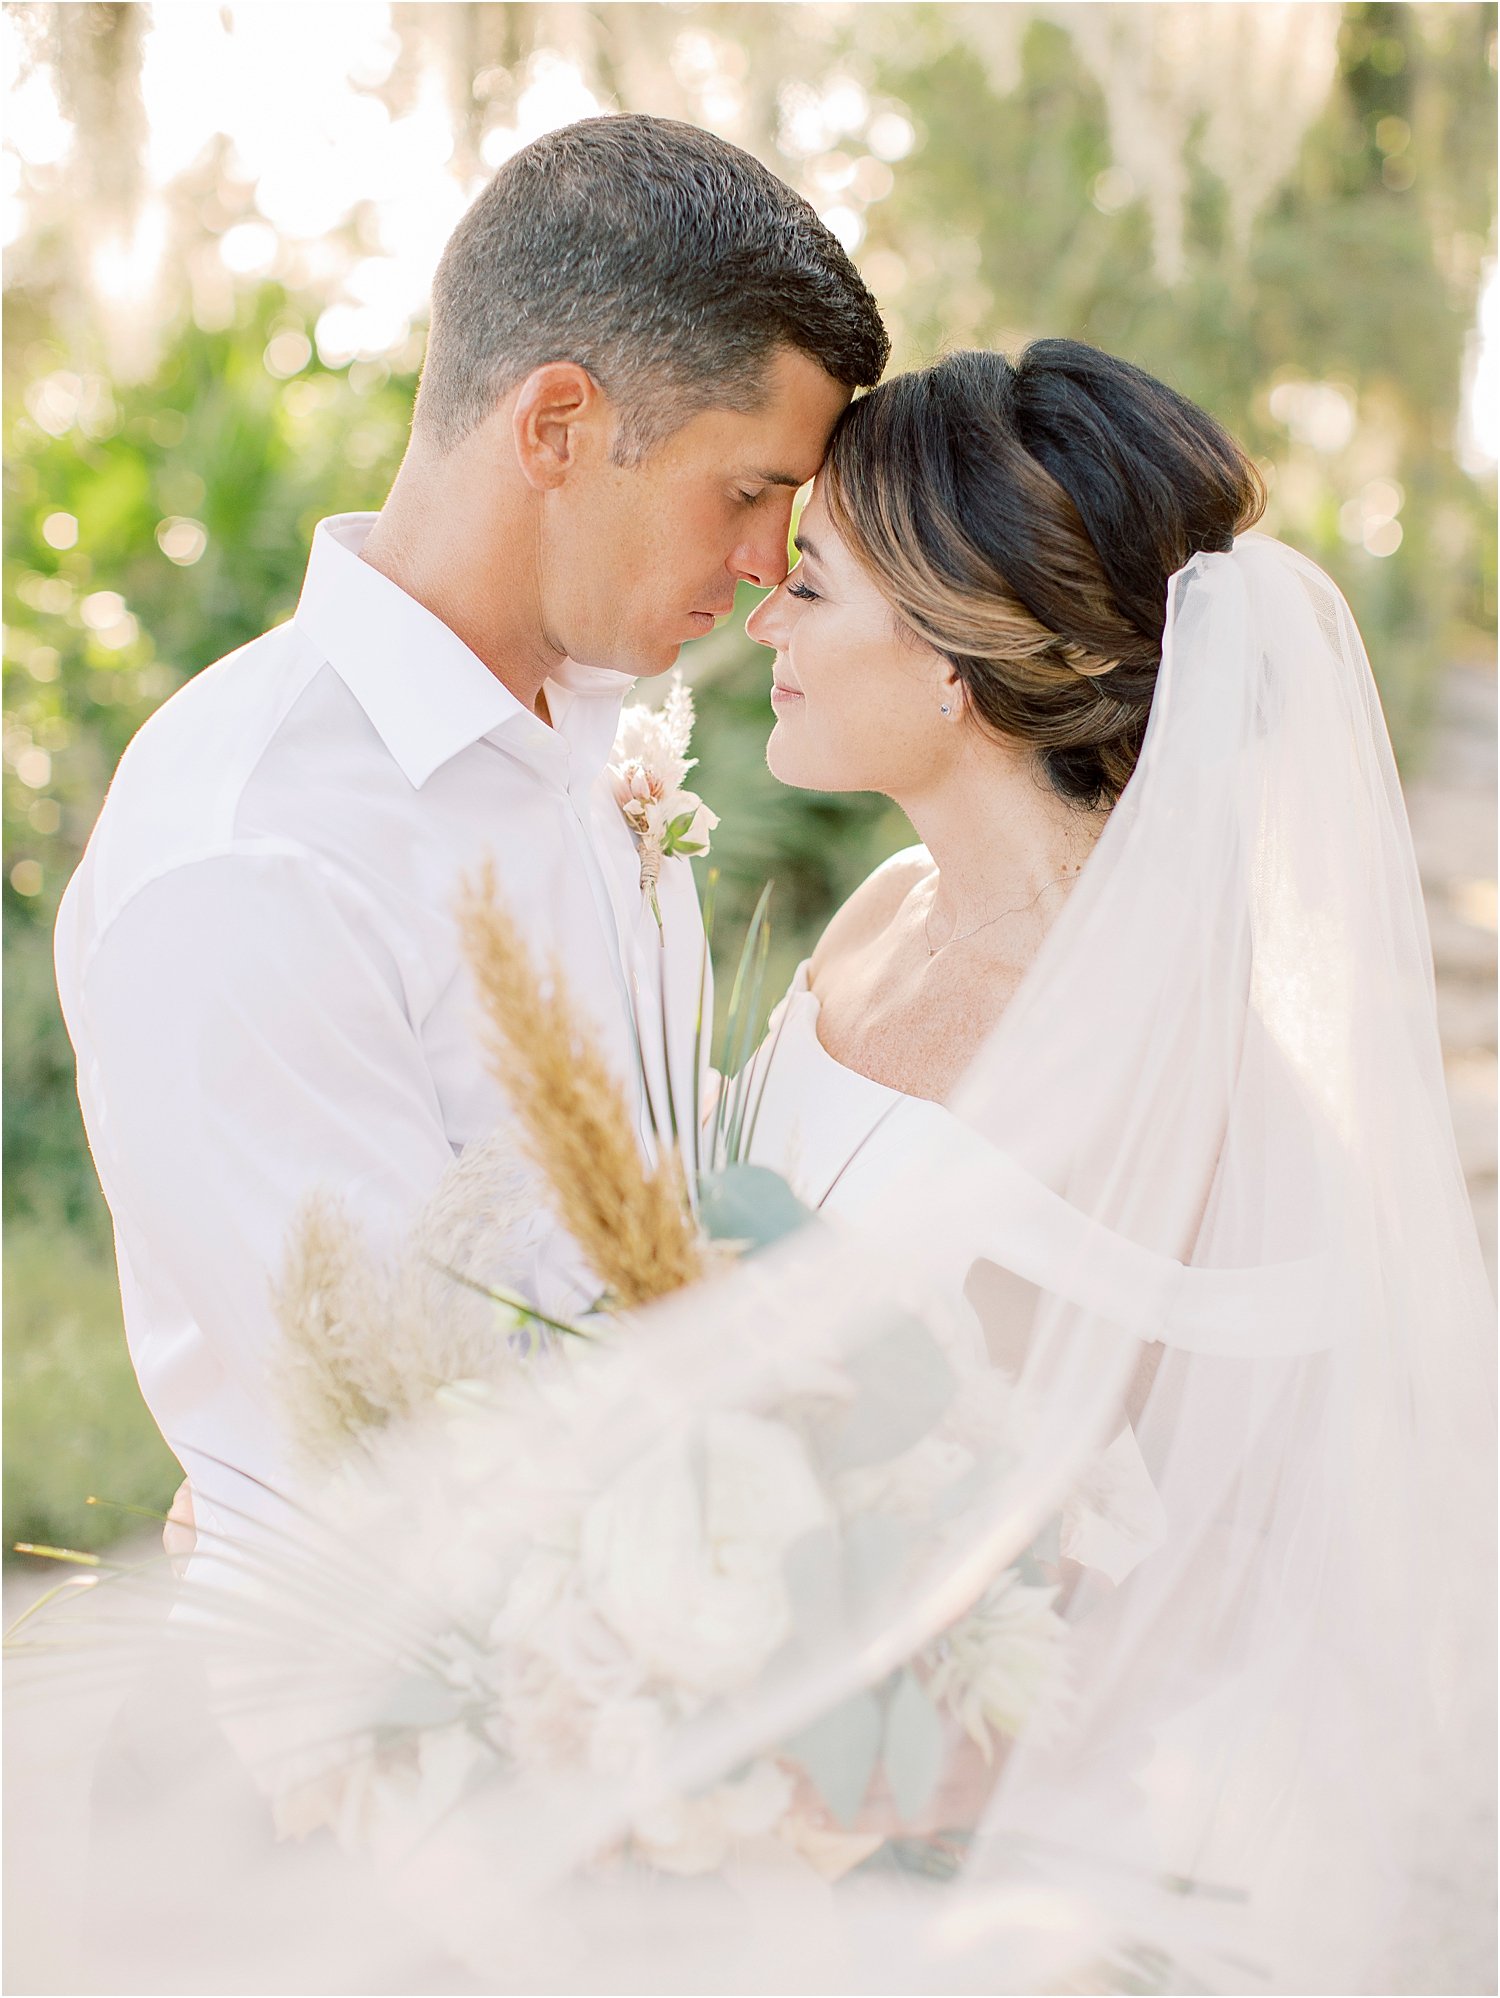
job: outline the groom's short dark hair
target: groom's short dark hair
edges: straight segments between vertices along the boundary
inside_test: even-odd
[[[890,346],[874,300],[849,257],[809,204],[751,155],[704,130],[675,121],[633,114],[589,118],[536,139],[501,167],[464,216],[445,248],[434,280],[431,327],[415,423],[446,450],[483,421],[503,394],[545,361],[568,359],[585,367],[624,411],[618,455],[636,457],[703,408],[757,406],[773,351],[787,344],[809,355],[835,380],[853,389],[879,380]]]

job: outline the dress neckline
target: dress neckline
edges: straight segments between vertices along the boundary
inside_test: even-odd
[[[951,1110],[930,1100],[909,1095],[842,1063],[825,1048],[816,1030],[820,1002],[808,980],[809,959],[797,968],[754,1059],[761,1068],[765,1120],[756,1109],[751,1155],[782,1170],[795,1159],[799,1193],[809,1207],[820,1210],[851,1168],[865,1163],[872,1140],[885,1138],[890,1126],[906,1130],[916,1120],[953,1117]]]
[[[824,1045],[818,1032],[818,1017],[821,1011],[821,1001],[810,985],[808,974],[810,959],[804,959],[798,966],[788,993],[788,1002],[801,1001],[807,1014],[807,1026],[810,1038],[818,1054],[827,1065],[886,1099],[915,1102],[929,1100],[912,1097],[838,1060]]]

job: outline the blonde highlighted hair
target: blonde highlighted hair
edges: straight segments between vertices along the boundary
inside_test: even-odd
[[[1085,806],[1113,805],[1134,769],[1146,728],[1160,658],[1168,578],[1197,552],[1225,549],[1261,515],[1266,495],[1258,471],[1236,443],[1205,412],[1137,368],[1075,341],[1034,342],[1015,362],[988,352],[960,352],[925,370],[893,378],[851,404],[835,431],[823,475],[824,496],[837,529],[908,627],[951,660],[980,723],[1031,747],[1056,790]]]

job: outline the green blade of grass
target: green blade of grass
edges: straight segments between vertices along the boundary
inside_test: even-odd
[[[502,1305],[559,1333],[588,1340],[597,1339],[596,1335],[580,1327],[549,1316],[519,1294],[511,1292],[500,1286],[485,1284],[429,1257],[430,1265],[459,1285],[496,1303]]]
[[[759,930],[754,970],[749,997],[740,1023],[741,1031],[736,1074],[740,1085],[737,1091],[735,1113],[727,1145],[729,1163],[739,1162],[745,1110],[750,1084],[750,1058],[759,1025],[771,940],[769,924],[765,922]]]
[[[733,1057],[735,1048],[744,1037],[741,1015],[745,1002],[747,981],[751,976],[761,933],[765,925],[767,909],[774,883],[767,881],[757,901],[741,950],[733,984],[726,1018],[720,1070],[723,1081],[717,1106],[710,1163],[713,1170],[720,1169],[720,1143],[724,1128],[729,1079],[738,1072]]]
[[[703,907],[703,934],[694,1028],[692,1074],[694,1101],[693,1142],[693,1175],[695,1186],[702,1172],[703,1103],[704,1079],[703,1067],[705,1042],[704,1019],[720,870],[712,867],[708,874]]]

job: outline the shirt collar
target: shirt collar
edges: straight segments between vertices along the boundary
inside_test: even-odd
[[[322,520],[315,531],[305,579],[294,621],[333,667],[360,705],[409,782],[418,789],[448,760],[480,739],[502,737],[507,752],[542,764],[566,741],[572,778],[594,778],[609,759],[631,675],[564,661],[546,684],[552,729],[526,708],[442,620],[359,556],[375,514],[346,514]]]

